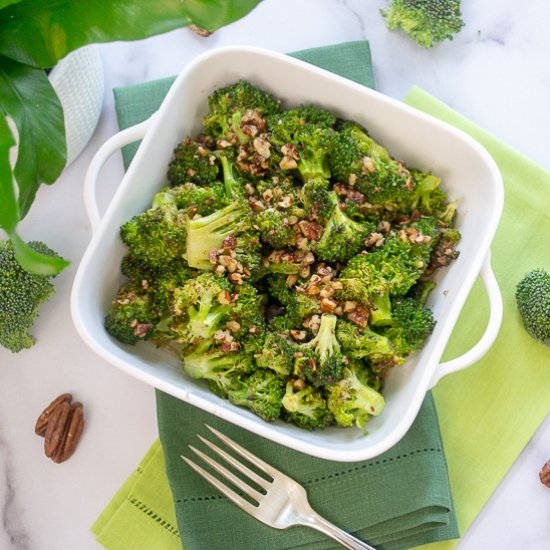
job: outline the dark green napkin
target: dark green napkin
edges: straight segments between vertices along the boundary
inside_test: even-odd
[[[197,445],[196,434],[209,435],[203,424],[207,423],[218,428],[256,454],[301,482],[307,489],[311,504],[321,514],[340,526],[382,549],[408,548],[432,542],[457,538],[458,533],[437,416],[431,394],[427,396],[413,427],[395,447],[375,459],[353,463],[334,462],[313,458],[278,445],[237,427],[157,390],[157,409],[160,437],[165,457],[167,473],[174,498],[179,531],[185,550],[245,549],[287,549],[300,547],[310,549],[340,548],[329,539],[310,529],[298,527],[285,531],[278,531],[265,526],[245,513],[221,496],[179,459],[189,443]],[[367,86],[374,87],[369,47],[367,42],[361,41],[296,52],[294,56],[342,75]],[[142,121],[157,109],[174,79],[170,78],[154,82],[114,90],[119,127],[124,128]],[[123,151],[126,167],[138,146],[134,144]]]

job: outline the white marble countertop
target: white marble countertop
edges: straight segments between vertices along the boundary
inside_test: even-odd
[[[383,0],[266,0],[247,17],[204,40],[185,29],[144,41],[101,45],[107,90],[100,122],[89,145],[53,186],[43,188],[21,228],[25,239],[42,239],[73,262],[56,280],[57,293],[45,306],[34,330],[39,342],[33,348],[16,355],[0,350],[0,550],[99,549],[89,527],[157,436],[154,390],[101,360],[86,346],[73,328],[68,301],[74,274],[91,235],[83,204],[82,185],[87,166],[100,145],[117,131],[111,88],[175,74],[200,52],[222,45],[241,44],[256,45],[283,52],[358,39],[370,40],[378,90],[399,100],[415,83],[550,170],[550,66],[550,41],[546,23],[550,18],[550,4],[545,0],[531,0],[519,9],[516,0],[462,0],[466,28],[454,39],[427,52],[400,34],[387,31],[378,11]],[[545,550],[550,547],[550,492],[538,480],[538,470],[550,456],[550,419],[546,419],[458,545],[460,550],[513,549]],[[87,427],[76,454],[61,466],[43,457],[42,442],[32,431],[40,410],[55,396],[69,390],[86,405]],[[122,173],[120,158],[115,156],[106,167],[99,203],[105,205]]]

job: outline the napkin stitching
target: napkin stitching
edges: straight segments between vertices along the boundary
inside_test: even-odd
[[[382,464],[395,462],[399,460],[410,458],[422,453],[443,453],[441,448],[432,447],[409,451],[395,456],[368,462],[348,469],[319,477],[303,481],[302,484],[307,485],[320,482],[325,481],[348,474],[352,474],[361,470],[365,470],[367,467],[376,466]],[[217,500],[225,500],[225,497],[221,495],[209,495],[205,496],[200,496],[185,498],[175,498],[176,503],[181,504],[188,502],[197,502]]]
[[[128,500],[132,505],[144,513],[167,531],[173,535],[179,538],[180,537],[179,530],[170,522],[161,517],[144,503],[134,497],[129,497]]]

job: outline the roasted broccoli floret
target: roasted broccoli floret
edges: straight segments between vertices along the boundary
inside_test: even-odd
[[[217,261],[217,249],[224,249],[232,250],[235,255],[229,254],[230,258],[239,263],[250,272],[258,268],[261,260],[258,237],[252,230],[252,214],[247,204],[235,200],[227,206],[205,217],[188,220],[185,258],[190,266],[202,270],[212,270]]]
[[[397,298],[392,301],[392,323],[390,327],[384,329],[383,333],[388,339],[398,354],[403,358],[401,362],[410,354],[420,349],[427,338],[433,331],[435,324],[431,310],[427,308],[413,298]]]
[[[149,339],[153,336],[156,324],[159,320],[158,313],[153,302],[152,296],[141,287],[128,283],[120,288],[107,313],[104,320],[104,325],[108,333],[121,342],[127,344],[134,345],[140,341]]]
[[[319,259],[335,263],[342,262],[348,260],[358,253],[364,246],[365,241],[368,236],[375,228],[374,224],[366,223],[361,223],[351,220],[340,208],[337,194],[332,191],[329,195],[329,199],[332,205],[332,212],[326,223],[322,234],[316,248],[316,255]]]
[[[329,387],[327,402],[329,410],[333,413],[336,423],[341,426],[348,427],[354,424],[362,430],[370,417],[379,415],[384,407],[384,398],[380,393],[367,384],[367,376],[362,372],[362,368],[355,363],[344,369],[343,378],[335,384]]]
[[[311,430],[318,428],[323,428],[330,424],[333,420],[332,412],[328,408],[327,403],[321,392],[311,386],[307,385],[300,379],[287,382],[285,391],[282,401],[286,419],[291,422],[304,429]]]
[[[11,241],[4,240],[0,242],[0,345],[15,353],[32,346],[35,342],[35,338],[28,332],[33,326],[39,314],[40,308],[55,292],[55,288],[51,281],[52,277],[45,275],[34,274],[22,268],[16,260],[14,247]],[[27,243],[34,251],[51,256],[58,257],[60,256],[43,243],[34,241]]]
[[[283,396],[285,392],[285,382],[272,371],[257,370],[249,376],[241,380],[239,384],[232,388],[228,392],[228,398],[233,404],[249,408],[254,413],[267,421],[274,421],[280,416]]]
[[[211,273],[205,273],[190,279],[183,285],[175,289],[173,293],[172,310],[173,317],[182,318],[181,329],[175,329],[178,334],[178,340],[187,345],[193,346],[205,340],[212,338],[217,331],[222,329],[231,316],[233,309],[230,293],[232,290],[232,286],[227,279],[215,275]]]
[[[264,340],[261,352],[256,355],[256,364],[260,367],[266,369],[270,369],[276,373],[279,377],[288,377],[292,372],[294,364],[294,355],[296,348],[284,337],[272,331],[268,331]]]
[[[333,211],[334,205],[331,199],[330,185],[330,181],[322,177],[313,177],[304,182],[300,192],[300,198],[304,206],[309,217],[313,219],[319,218],[324,219],[328,218]]]
[[[207,186],[200,186],[194,183],[188,182],[165,190],[174,196],[175,204],[178,209],[185,211],[189,217],[194,217],[195,215],[206,216],[226,206],[229,202],[226,195],[223,183],[215,181]]]
[[[154,196],[152,203],[152,207],[148,210],[135,216],[121,227],[120,232],[122,240],[127,246],[132,255],[152,267],[161,267],[184,254],[185,250],[187,217],[183,211],[178,210],[174,195],[169,191],[161,191]]]
[[[371,306],[369,321],[372,326],[385,326],[391,324],[391,296],[404,296],[428,268],[430,257],[435,241],[434,236],[437,232],[437,226],[432,219],[424,218],[400,230],[397,234],[388,238],[383,246],[371,252],[353,257],[341,272],[339,278],[343,288],[340,293],[343,298],[350,300],[356,300]]]
[[[413,186],[412,176],[403,164],[393,159],[387,150],[370,137],[359,124],[345,121],[341,124],[333,139],[333,144],[330,157],[330,166],[333,176],[341,183],[350,184],[365,197],[366,201],[372,205],[380,205],[391,211],[400,211],[402,203],[410,203]]]
[[[371,330],[368,326],[362,327],[348,321],[340,320],[337,325],[336,336],[345,354],[349,357],[357,359],[368,359],[373,362],[379,362],[393,357],[396,352],[393,346],[388,338]]]
[[[422,46],[430,48],[437,43],[447,39],[451,41],[464,25],[461,12],[461,0],[392,0],[389,8],[380,10],[390,30],[401,29]]]
[[[276,250],[292,246],[296,244],[297,233],[289,223],[289,217],[286,213],[275,208],[268,208],[258,213],[253,223],[258,227],[260,238],[265,244]]]
[[[545,345],[550,347],[550,275],[544,268],[538,268],[527,273],[520,281],[517,285],[515,296],[518,309],[525,329],[532,338]]]
[[[204,139],[194,139],[187,137],[175,149],[173,158],[169,165],[167,176],[170,184],[174,186],[184,184],[190,182],[203,186],[208,186],[217,181],[220,171],[220,167],[214,152],[210,148],[213,144]]]
[[[414,186],[412,194],[411,203],[409,210],[413,211],[417,209],[424,213],[431,214],[439,211],[444,212],[447,207],[447,194],[440,188],[441,179],[430,173],[427,173],[416,170],[411,170]]]
[[[333,384],[341,378],[346,359],[341,352],[341,348],[336,336],[337,316],[330,314],[322,314],[319,330],[313,339],[305,343],[297,345],[298,352],[295,359],[294,374],[304,378],[311,384],[316,387]]]
[[[219,348],[212,341],[208,340],[202,343],[191,353],[183,357],[184,372],[193,378],[207,380],[212,391],[221,397],[227,397],[229,391],[238,388],[242,380],[253,372],[255,368],[252,357],[248,354],[237,351],[228,353]]]
[[[326,179],[330,177],[330,171],[328,163],[328,157],[334,133],[333,128],[335,121],[335,116],[330,112],[311,105],[307,105],[284,111],[277,115],[269,118],[270,138],[273,156],[278,160],[280,168],[284,170],[297,170],[305,182],[312,178],[320,177]]]
[[[209,112],[203,120],[207,134],[218,140],[224,140],[229,145],[236,142],[245,143],[252,140],[254,132],[249,128],[252,124],[258,130],[263,130],[263,118],[278,112],[280,108],[280,102],[267,92],[259,89],[247,81],[241,80],[235,83],[212,92],[208,99]]]

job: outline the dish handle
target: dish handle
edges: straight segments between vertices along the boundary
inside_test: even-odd
[[[96,188],[100,173],[105,163],[116,151],[129,144],[142,139],[155,118],[155,113],[144,121],[121,131],[109,138],[98,150],[91,161],[86,173],[83,187],[85,208],[92,228],[92,233],[95,233],[101,220],[96,198]]]
[[[493,344],[498,334],[501,325],[503,313],[503,303],[502,298],[498,284],[491,266],[490,257],[490,251],[488,251],[480,271],[480,276],[485,286],[489,301],[490,311],[489,319],[484,333],[478,342],[469,350],[460,356],[448,361],[439,364],[429,387],[432,388],[445,376],[463,369],[481,359]]]

